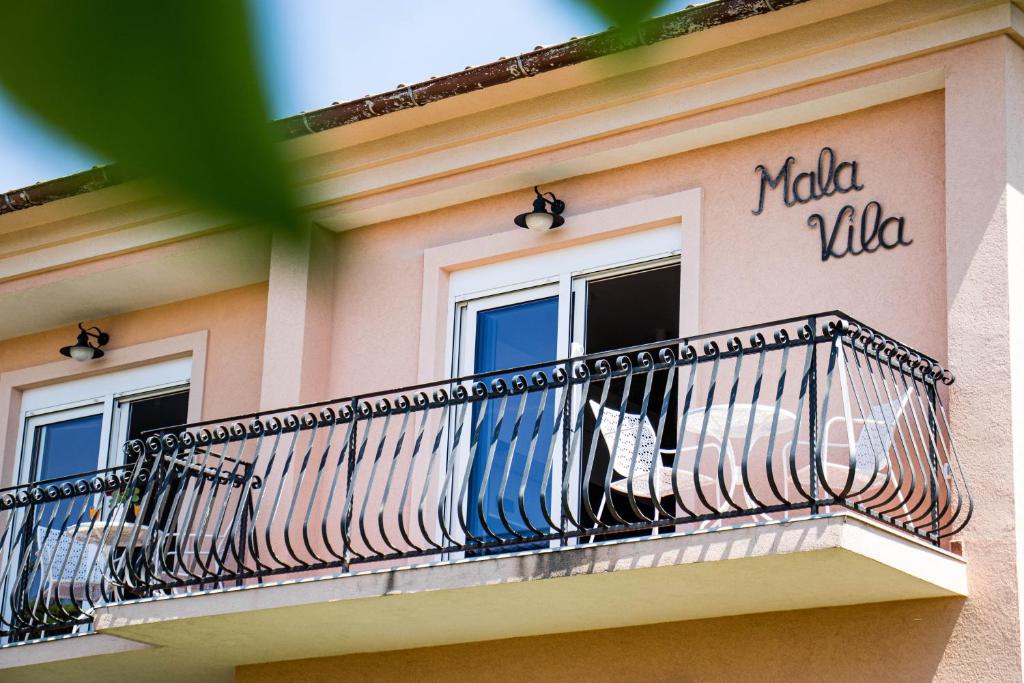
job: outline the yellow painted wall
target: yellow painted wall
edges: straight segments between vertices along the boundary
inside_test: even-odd
[[[523,681],[712,681],[753,683],[774,681],[909,682],[940,680],[1013,681],[1015,675],[964,647],[954,654],[960,661],[960,677],[942,673],[943,658],[949,656],[946,646],[965,602],[959,599],[936,599],[860,606],[764,614],[515,639],[238,667],[235,683],[331,683],[345,681],[485,681],[492,683]]]

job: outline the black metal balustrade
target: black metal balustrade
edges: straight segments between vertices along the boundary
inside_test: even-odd
[[[942,397],[953,378],[932,359],[836,311],[628,349],[232,419],[186,426],[125,445],[126,465],[68,480],[24,484],[0,491],[1,552],[0,633],[14,640],[63,633],[88,624],[94,606],[148,596],[258,583],[269,579],[345,571],[357,566],[397,564],[417,558],[448,559],[594,542],[626,536],[689,531],[740,523],[764,523],[801,516],[855,511],[940,546],[967,524],[973,508],[953,445]]]

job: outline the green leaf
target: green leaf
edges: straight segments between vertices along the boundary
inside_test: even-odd
[[[580,4],[587,7],[596,12],[615,26],[629,30],[652,15],[666,0],[575,0]]]
[[[175,0],[168,2],[141,0],[0,0],[5,28],[0,43],[0,87],[47,123],[102,156],[122,164],[129,173],[152,178],[200,205],[279,228],[295,226],[295,203],[283,160],[271,134],[268,112],[256,68],[245,0]]]

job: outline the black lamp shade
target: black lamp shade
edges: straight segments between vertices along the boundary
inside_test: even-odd
[[[515,216],[514,223],[519,227],[536,231],[545,231],[559,227],[564,223],[564,218],[560,215],[564,208],[564,202],[557,199],[550,203],[552,211],[548,211],[548,203],[539,193],[533,202],[533,211]]]
[[[97,330],[97,334],[92,335],[83,329],[78,335],[74,345],[62,347],[59,352],[63,355],[78,361],[85,361],[99,358],[103,356],[104,352],[99,346],[105,345],[109,340],[109,335],[103,332]],[[97,346],[93,346],[90,342],[90,336],[96,337]]]

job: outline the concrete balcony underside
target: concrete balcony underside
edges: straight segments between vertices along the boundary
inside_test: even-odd
[[[96,609],[94,634],[0,648],[0,679],[29,681],[117,679],[139,681],[180,680],[231,681],[235,665],[395,649],[786,610],[966,595],[966,565],[961,558],[850,513],[832,516],[628,540],[443,563],[383,569],[186,596],[159,598]]]

